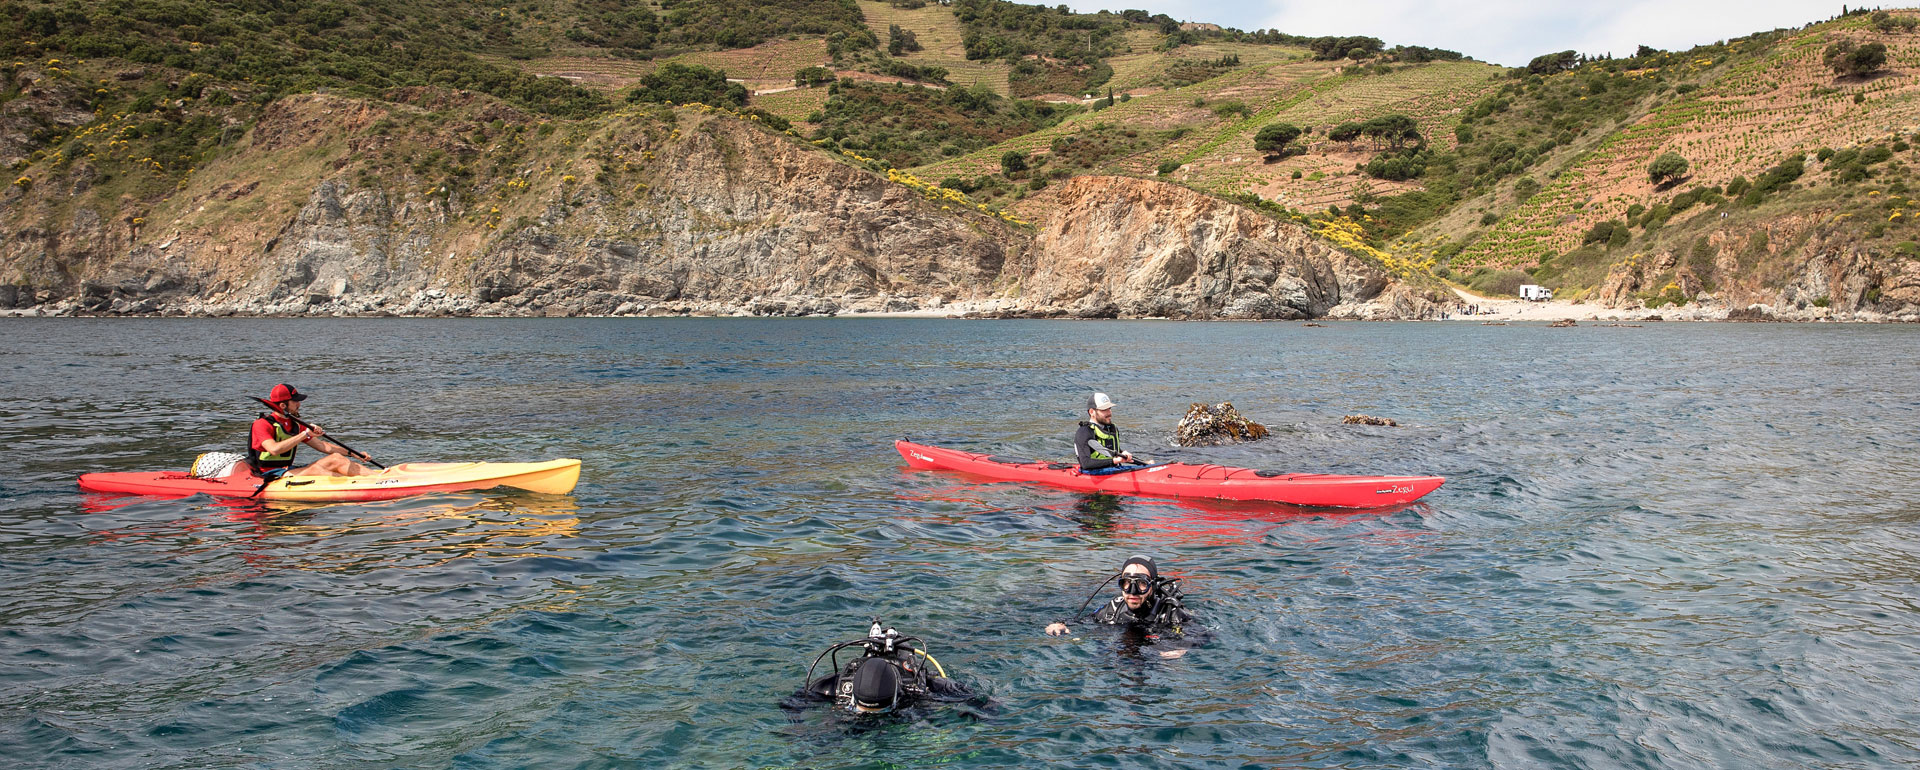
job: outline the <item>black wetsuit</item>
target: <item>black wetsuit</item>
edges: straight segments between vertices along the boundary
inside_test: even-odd
[[[1092,615],[1093,623],[1122,627],[1123,632],[1119,641],[1123,649],[1137,652],[1141,648],[1150,645],[1161,651],[1185,650],[1203,646],[1211,637],[1210,633],[1198,623],[1196,617],[1183,603],[1176,589],[1170,593],[1163,585],[1136,611],[1127,606],[1124,595],[1115,597]]]
[[[1145,626],[1154,631],[1166,631],[1177,635],[1183,633],[1183,628],[1195,621],[1195,616],[1186,609],[1178,596],[1151,596],[1137,611],[1128,607],[1124,595],[1116,597],[1094,614],[1093,622],[1105,625]]]

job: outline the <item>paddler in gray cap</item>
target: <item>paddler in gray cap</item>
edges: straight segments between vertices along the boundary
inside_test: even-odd
[[[1130,453],[1120,449],[1117,427],[1112,424],[1113,402],[1106,393],[1095,392],[1086,401],[1088,419],[1080,423],[1074,440],[1080,472],[1086,475],[1108,475],[1134,469],[1139,464]]]

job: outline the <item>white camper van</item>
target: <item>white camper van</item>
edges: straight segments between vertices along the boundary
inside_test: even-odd
[[[1533,301],[1546,301],[1552,299],[1552,292],[1539,285],[1527,284],[1519,287],[1519,295],[1522,300]]]

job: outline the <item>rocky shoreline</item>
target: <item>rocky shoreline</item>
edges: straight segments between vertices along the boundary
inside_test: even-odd
[[[471,296],[427,289],[402,298],[361,297],[349,302],[161,302],[119,299],[95,308],[70,299],[24,308],[0,308],[0,318],[520,318],[549,317],[592,318],[678,317],[739,318],[927,318],[977,320],[1310,320],[1303,318],[1226,318],[1188,319],[1166,316],[1125,316],[1080,312],[1065,307],[1031,308],[1012,298],[948,302],[939,297],[888,296],[827,298],[819,297],[755,298],[743,303],[703,301],[663,301],[646,298],[624,298],[610,311],[571,306],[536,306],[481,301]],[[1871,324],[1920,323],[1920,313],[1892,314],[1861,310],[1841,312],[1828,308],[1777,308],[1762,304],[1738,307],[1712,302],[1654,309],[1607,308],[1571,302],[1529,303],[1518,300],[1489,300],[1491,304],[1525,305],[1520,310],[1504,308],[1476,315],[1433,313],[1412,317],[1396,316],[1389,305],[1377,302],[1338,306],[1326,315],[1311,317],[1318,321],[1432,321],[1462,323],[1545,323],[1553,321],[1611,322],[1846,323]]]

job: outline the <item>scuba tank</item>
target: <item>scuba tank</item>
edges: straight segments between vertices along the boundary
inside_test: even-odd
[[[809,667],[806,681],[815,683],[814,672],[821,661],[829,662],[832,681],[826,692],[820,694],[832,699],[837,707],[853,713],[886,713],[938,690],[953,690],[958,685],[947,679],[939,661],[920,647],[920,638],[901,634],[896,629],[883,625],[878,618],[872,618],[866,637],[838,643],[823,651]],[[836,654],[858,647],[861,653],[842,666]]]

